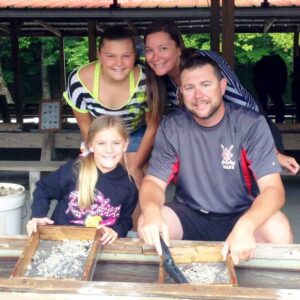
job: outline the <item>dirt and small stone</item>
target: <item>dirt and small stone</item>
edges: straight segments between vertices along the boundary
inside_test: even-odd
[[[22,187],[16,188],[10,186],[8,187],[4,186],[0,186],[0,197],[2,197],[16,194],[17,193],[22,191]]]
[[[74,240],[52,241],[45,241],[41,240],[38,248],[31,260],[31,262],[28,266],[25,275],[27,277],[58,278],[56,279],[81,279],[82,277],[85,265],[92,246],[92,241],[88,240]]]
[[[196,263],[177,265],[189,283],[213,284],[225,284],[230,283],[230,276],[225,262],[205,262],[201,263]]]

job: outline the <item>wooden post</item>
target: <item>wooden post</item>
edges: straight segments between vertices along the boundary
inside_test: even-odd
[[[292,100],[296,107],[296,122],[300,122],[300,103],[299,94],[300,96],[299,89],[299,65],[300,55],[299,34],[299,29],[300,31],[299,25],[294,33],[293,54],[293,71],[292,92]],[[298,65],[297,67],[295,66]]]
[[[295,64],[295,58],[300,55],[299,46],[299,30],[297,30],[294,32],[293,39],[293,72],[295,72],[295,68],[294,70]]]
[[[31,203],[32,203],[33,197],[33,191],[35,190],[36,184],[41,178],[41,172],[39,171],[29,171],[29,183],[30,199]]]
[[[5,95],[0,94],[0,117],[2,117],[3,123],[11,123],[11,119],[9,114],[9,110],[7,102],[6,97]]]
[[[97,50],[96,39],[96,21],[89,21],[88,24],[88,38],[89,56],[89,61],[91,62],[96,60],[97,58]]]
[[[234,0],[223,0],[222,3],[222,54],[224,58],[230,66],[234,69],[234,38],[235,40],[234,31]]]
[[[211,2],[211,9],[210,28],[210,49],[215,52],[220,53],[220,31],[221,33],[220,24],[220,0],[214,0],[212,1]]]
[[[66,79],[65,62],[64,44],[64,39],[61,35],[61,37],[59,37],[59,46],[60,64],[60,96],[65,91],[66,87]]]
[[[19,25],[17,21],[11,21],[10,25],[11,29],[10,38],[11,38],[12,52],[12,56],[11,54],[12,59],[13,69],[14,83],[13,87],[14,91],[14,100],[16,107],[16,115],[17,123],[23,124],[23,122],[22,95],[21,83],[20,60],[19,50],[18,35]]]
[[[52,156],[54,156],[53,149],[54,151],[54,132],[48,132],[43,135],[43,139],[41,153],[40,160],[43,161],[50,161],[52,160]]]

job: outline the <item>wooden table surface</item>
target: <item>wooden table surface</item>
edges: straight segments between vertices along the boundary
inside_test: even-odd
[[[0,237],[0,299],[62,299],[66,300],[89,299],[136,299],[264,299],[300,299],[300,244],[290,245],[258,244],[253,259],[241,263],[235,267],[239,287],[192,285],[193,284],[158,283],[159,258],[153,248],[145,245],[139,239],[119,239],[112,245],[106,247],[97,255],[98,263],[92,281],[76,281],[14,278],[10,279],[9,277],[14,266],[22,251],[27,240],[27,236],[16,236],[12,237]],[[217,243],[182,241],[172,241],[172,255],[175,257],[184,253],[188,254],[196,249],[199,253],[208,246],[214,246],[217,252],[221,249],[222,243]]]

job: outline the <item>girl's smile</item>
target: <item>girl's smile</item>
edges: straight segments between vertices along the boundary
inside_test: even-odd
[[[104,173],[112,171],[123,158],[124,154],[126,151],[128,145],[128,141],[125,141],[119,133],[117,129],[113,128],[109,128],[101,131],[97,133],[90,147],[90,151],[94,153],[94,156],[97,167]]]

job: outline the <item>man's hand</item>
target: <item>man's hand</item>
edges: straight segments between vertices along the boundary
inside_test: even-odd
[[[141,225],[139,229],[139,233],[141,237],[145,242],[147,244],[155,247],[158,254],[160,257],[162,254],[162,250],[160,240],[160,235],[168,246],[169,246],[169,235],[168,226],[161,214],[151,214],[153,215],[143,216],[143,220],[141,221]]]
[[[54,223],[54,221],[46,217],[42,218],[33,218],[30,220],[28,222],[26,228],[27,226],[27,232],[30,237],[34,231],[35,233],[37,230],[37,226],[40,225],[45,225],[49,224],[50,225]]]
[[[253,254],[256,244],[254,235],[249,231],[247,230],[243,230],[238,228],[234,228],[232,232],[231,232],[226,240],[221,252],[222,256],[223,256],[223,260],[226,260],[227,253],[231,254],[232,259],[234,264],[236,265],[238,264],[240,260],[248,260],[252,258]]]
[[[294,158],[290,156],[285,155],[281,153],[278,153],[277,156],[280,166],[288,170],[291,174],[296,175],[299,171],[300,166],[299,165],[295,159],[296,158]]]

